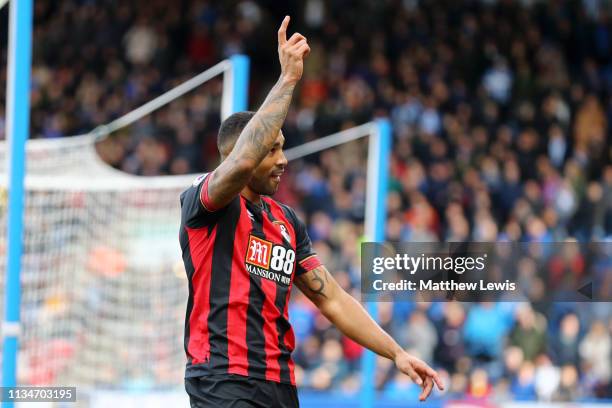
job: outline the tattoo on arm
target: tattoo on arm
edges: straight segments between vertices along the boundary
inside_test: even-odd
[[[315,269],[312,272],[313,277],[307,282],[307,287],[311,293],[322,296],[322,297],[327,298],[327,296],[324,292],[326,283],[328,283],[327,273],[325,270]],[[320,276],[320,273],[322,273],[323,277]]]
[[[252,160],[258,163],[268,154],[274,143],[285,119],[289,108],[295,84],[287,84],[280,79],[271,90],[266,99],[256,114],[246,126],[238,140],[234,150],[240,157],[244,157]]]
[[[273,147],[288,111],[295,85],[279,79],[260,108],[241,133],[230,155],[222,162],[208,186],[209,196],[217,208],[221,208],[230,202],[244,187],[252,176],[251,171],[245,172],[245,168],[235,165],[240,162],[249,164],[246,170],[253,169],[263,160]]]

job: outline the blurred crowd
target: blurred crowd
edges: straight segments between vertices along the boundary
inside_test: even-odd
[[[287,1],[280,7],[273,1],[140,1],[36,0],[35,15],[31,128],[33,137],[50,138],[81,134],[120,116],[234,53],[246,53],[251,59],[250,107],[255,110],[278,75],[275,31],[284,14],[293,16],[290,28],[308,36],[312,51],[284,128],[288,148],[382,116],[390,117],[394,128],[386,239],[394,241],[517,241],[554,242],[572,238],[581,241],[603,241],[612,238],[612,6],[605,0],[485,0]],[[612,308],[609,303],[552,304],[543,309],[526,303],[416,304],[389,301],[379,303],[379,321],[403,346],[444,371],[451,396],[554,400],[612,398]],[[342,286],[359,297],[359,251],[366,194],[366,143],[353,142],[291,164],[276,198],[297,208],[307,222],[313,245]],[[98,144],[100,155],[115,167],[139,175],[181,174],[207,171],[218,162],[215,143],[222,86],[218,79]],[[341,389],[349,393],[358,390],[361,348],[339,334],[300,293],[295,293],[290,313],[298,339],[295,357],[300,385],[318,390]],[[405,376],[398,375],[389,361],[379,360],[376,387],[390,398],[405,398],[419,393]],[[0,138],[4,137],[4,85],[0,83]],[[7,45],[5,31],[1,32],[0,47]],[[0,64],[0,76],[4,82],[6,63]]]

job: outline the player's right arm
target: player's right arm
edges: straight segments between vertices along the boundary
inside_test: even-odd
[[[290,18],[286,16],[278,31],[278,51],[281,68],[281,73],[280,77],[257,112],[240,134],[231,152],[212,174],[208,184],[208,202],[215,208],[221,208],[228,204],[245,186],[249,181],[255,169],[272,149],[285,118],[292,98],[293,91],[303,72],[303,60],[310,50],[306,38],[298,33],[294,33],[287,41],[286,34]]]

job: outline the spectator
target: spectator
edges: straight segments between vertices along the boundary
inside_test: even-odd
[[[502,347],[502,340],[508,330],[508,317],[500,306],[494,303],[480,303],[469,310],[465,324],[463,328],[463,333],[469,355],[481,360],[487,362],[497,359],[501,355]]]
[[[579,358],[578,351],[580,328],[580,322],[576,314],[571,313],[563,317],[560,324],[560,329],[558,337],[553,338],[550,343],[551,353],[555,362],[560,365],[571,364],[577,364]]]
[[[536,400],[535,383],[535,370],[533,364],[530,362],[525,362],[520,368],[517,376],[512,383],[512,394],[516,400]]]
[[[612,357],[612,343],[610,335],[602,321],[595,321],[592,325],[589,331],[579,345],[579,352],[582,359],[582,368],[587,374],[591,386],[599,389],[609,383],[612,375],[611,371]]]
[[[534,361],[535,357],[545,351],[546,341],[546,322],[543,316],[539,315],[532,309],[530,305],[527,304],[517,310],[517,322],[514,328],[510,334],[510,344],[519,347],[526,361]]]
[[[419,310],[417,310],[410,315],[407,325],[403,328],[397,342],[405,348],[413,349],[420,357],[426,361],[432,361],[433,353],[438,341],[437,334],[434,326],[423,312]]]
[[[444,305],[444,318],[439,333],[439,341],[436,354],[438,360],[443,367],[452,372],[456,369],[456,365],[459,359],[465,355],[465,350],[464,339],[462,333],[462,329],[465,319],[465,312],[462,305],[456,303],[448,303]]]

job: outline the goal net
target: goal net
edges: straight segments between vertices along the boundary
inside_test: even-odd
[[[182,337],[185,303],[187,293],[177,240],[179,222],[178,195],[193,180],[192,176],[142,178],[125,174],[109,167],[97,157],[93,136],[79,136],[65,139],[29,141],[27,149],[26,206],[24,216],[24,251],[21,264],[21,333],[18,366],[19,384],[44,384],[115,385],[148,380],[158,385],[174,384],[183,376]],[[6,229],[6,176],[3,172],[0,178],[0,228]],[[0,237],[0,273],[4,274],[6,241],[4,233]],[[4,143],[0,148],[0,166],[5,169],[6,149]]]
[[[159,388],[181,384],[185,360],[182,341],[187,288],[178,240],[180,216],[178,196],[197,175],[144,177],[131,175],[113,168],[101,160],[95,147],[101,136],[126,127],[188,92],[208,83],[188,96],[173,103],[185,104],[203,100],[224,117],[246,104],[248,62],[243,55],[222,62],[135,110],[87,135],[45,140],[29,140],[26,147],[26,163],[23,253],[21,261],[21,331],[19,338],[18,385],[77,385],[82,387]],[[0,313],[4,315],[5,295],[8,164],[8,143],[0,142],[0,295]],[[221,75],[224,81],[213,79]],[[240,84],[245,89],[233,89]]]

